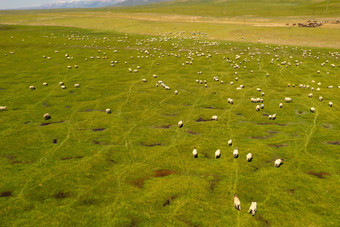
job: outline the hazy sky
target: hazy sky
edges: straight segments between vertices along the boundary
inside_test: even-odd
[[[11,9],[16,8],[29,7],[41,5],[43,4],[56,2],[63,1],[80,1],[78,0],[0,0],[0,9]]]

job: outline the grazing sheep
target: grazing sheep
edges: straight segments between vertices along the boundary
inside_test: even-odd
[[[264,104],[261,104],[260,108],[263,109],[264,109]]]
[[[228,140],[228,145],[231,146],[232,146],[232,139]]]
[[[235,193],[234,196],[234,206],[237,210],[241,210],[241,203],[239,199]]]
[[[51,117],[49,113],[45,113],[43,116],[43,117],[45,120],[49,120]]]
[[[181,128],[183,127],[183,122],[181,121],[178,122],[178,127]]]
[[[213,120],[217,121],[218,120],[218,116],[215,115],[211,117],[211,120]]]
[[[49,84],[45,82],[44,81],[43,86],[47,86]]]
[[[178,95],[178,91],[176,89],[174,92],[175,95]]]
[[[59,82],[60,87],[61,86],[64,85],[64,82]]]
[[[279,108],[282,108],[283,106],[283,104],[281,102],[279,105]]]
[[[0,111],[6,111],[7,110],[7,106],[0,106]]]
[[[251,213],[253,217],[254,215],[255,217],[255,214],[257,210],[257,203],[256,202],[252,202],[250,208],[249,207],[248,213]]]
[[[157,75],[155,74],[154,73],[153,78],[157,78]]]
[[[220,158],[221,154],[220,149],[217,149],[215,153],[215,159],[216,159]]]
[[[263,96],[266,94],[263,92],[260,94]]]
[[[312,98],[313,96],[312,92],[311,94],[310,92],[308,95],[309,98]]]
[[[66,86],[62,85],[61,87],[62,89],[66,89]]]
[[[229,98],[228,99],[228,103],[233,104],[233,99]]]
[[[196,148],[194,148],[192,153],[194,158],[197,158],[198,156],[198,154]]]
[[[31,90],[35,90],[36,89],[35,86],[29,86],[30,91]]]
[[[283,163],[284,159],[278,159],[276,160],[275,161],[274,166],[277,168],[281,166]]]
[[[313,107],[311,107],[310,110],[313,114],[315,112],[315,108]]]
[[[252,153],[248,153],[246,157],[247,161],[250,162],[252,161],[253,157]]]
[[[238,152],[239,154],[237,147],[236,147],[233,152],[233,154],[234,158],[238,158]]]
[[[147,79],[142,79],[142,82],[147,82]]]
[[[259,92],[262,90],[259,88],[255,89]]]
[[[78,65],[73,66],[76,68],[78,68]]]
[[[288,97],[285,97],[285,102],[288,103],[292,102],[292,98]]]
[[[74,86],[75,88],[79,88],[80,86],[80,84],[75,84]]]
[[[333,103],[331,102],[329,102],[329,106],[332,107],[333,105]]]
[[[108,114],[111,114],[112,110],[111,112],[111,109],[107,109],[104,111]]]
[[[69,69],[73,68],[71,66],[67,66],[68,70]]]
[[[260,111],[260,105],[257,105],[256,107],[256,111]]]
[[[323,97],[321,95],[319,98],[320,103],[322,100],[323,102]]]

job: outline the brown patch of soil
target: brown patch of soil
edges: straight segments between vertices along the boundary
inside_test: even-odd
[[[257,123],[257,125],[273,125],[286,126],[286,124],[275,123],[271,123],[266,122],[262,123]]]
[[[0,197],[9,197],[13,194],[12,193],[11,191],[5,191],[0,193]]]
[[[251,139],[266,139],[272,137],[270,136],[266,136],[260,137],[261,136],[257,137],[251,137]]]
[[[155,175],[153,176],[156,177],[163,177],[173,174],[175,174],[175,171],[163,169],[161,170],[154,170]]]
[[[150,144],[146,144],[143,142],[141,142],[141,145],[149,147],[160,146],[164,145],[162,144],[157,142],[157,143]]]
[[[198,134],[198,133],[190,130],[186,130],[187,133],[194,135]]]
[[[210,105],[209,107],[204,107],[204,108],[208,109],[212,109],[225,110],[223,108],[211,107]]]
[[[206,120],[202,118],[198,118],[200,119],[196,120],[196,122],[204,122],[209,121],[211,120]]]
[[[317,173],[315,172],[310,171],[310,172],[307,173],[310,175],[312,175],[317,177],[321,179],[322,179],[326,178],[323,176],[330,176],[331,174],[330,173],[322,172]]]
[[[57,199],[64,199],[70,197],[70,193],[60,192],[57,193],[57,195],[56,193],[54,197]]]
[[[163,205],[164,206],[170,205],[170,202],[176,198],[176,196],[172,196],[164,202]]]
[[[43,106],[47,107],[51,106],[49,105],[45,102],[43,102]]]
[[[268,131],[269,134],[275,134],[279,132],[276,131]]]
[[[110,143],[106,142],[101,142],[94,140],[93,139],[93,143],[99,145],[110,145]]]
[[[14,155],[6,155],[5,157],[9,160],[13,160],[14,159],[18,157]]]
[[[328,143],[327,141],[327,144],[338,145],[340,145],[340,141],[332,141],[334,142],[329,141]]]
[[[96,129],[93,129],[91,130],[96,132],[97,131],[102,131],[106,129],[107,128],[94,128]]]
[[[62,123],[65,121],[61,121],[57,122],[53,122],[41,123],[40,126],[46,126],[52,124]]]
[[[74,157],[65,157],[61,158],[61,160],[65,160],[76,159],[80,159],[84,157],[82,156],[76,156]]]
[[[133,181],[132,182],[133,185],[139,188],[143,188],[144,184],[144,181],[148,179],[150,177],[142,177],[144,178],[140,178]]]
[[[282,147],[289,146],[286,144],[268,144],[268,146],[273,147],[279,148]]]
[[[257,220],[262,222],[264,226],[271,226],[271,225],[268,220],[264,219],[261,215],[256,215],[256,218]]]

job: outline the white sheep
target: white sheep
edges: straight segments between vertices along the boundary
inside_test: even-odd
[[[276,160],[275,161],[274,166],[278,168],[279,167],[283,164],[284,159],[278,159]]]
[[[147,82],[147,79],[142,79],[142,82]]]
[[[49,120],[51,117],[49,113],[45,113],[43,116],[43,117],[45,120]]]
[[[256,202],[252,202],[250,207],[248,211],[248,213],[249,213],[253,214],[251,215],[254,216],[257,210],[257,203]]]
[[[197,150],[198,149],[194,148],[192,153],[194,158],[197,158],[198,156]]]
[[[215,159],[216,159],[220,158],[221,154],[220,149],[217,149],[215,152]]]
[[[66,86],[62,85],[61,87],[62,89],[66,89]]]
[[[178,91],[176,89],[174,92],[175,95],[178,95]]]
[[[155,74],[154,73],[153,78],[157,78],[157,75]]]
[[[45,82],[44,81],[43,86],[47,86],[49,84]]]
[[[331,102],[329,102],[329,106],[332,107],[333,105],[333,103]]]
[[[290,103],[292,100],[293,99],[289,97],[285,97],[285,101],[286,103]]]
[[[59,82],[60,87],[61,86],[64,85],[64,82]]]
[[[228,140],[228,145],[231,146],[232,146],[232,139]]]
[[[67,66],[68,70],[69,69],[73,68],[71,66]]]
[[[260,111],[260,105],[257,105],[256,107],[256,111]]]
[[[234,206],[237,210],[241,210],[241,203],[239,199],[235,193],[234,196]]]
[[[281,102],[279,105],[279,108],[282,108],[283,106],[283,104]]]
[[[35,86],[29,86],[30,91],[31,90],[35,90],[36,89]]]
[[[253,157],[252,153],[248,153],[246,157],[247,161],[250,162],[252,161]]]
[[[0,106],[0,111],[6,111],[7,110],[7,106]]]
[[[76,88],[79,88],[80,86],[80,84],[74,84],[75,89]]]
[[[313,96],[312,92],[311,94],[310,92],[308,95],[309,98],[312,98]]]
[[[104,111],[108,114],[111,114],[112,110],[111,112],[111,109],[107,109]]]
[[[313,107],[311,107],[310,110],[313,114],[315,112],[315,108]]]
[[[238,158],[238,154],[239,154],[237,147],[236,147],[233,152],[233,154],[234,158]]]
[[[319,98],[320,103],[322,100],[323,102],[323,97],[321,95]]]
[[[218,120],[218,116],[215,115],[211,117],[211,120],[213,120],[217,121]]]
[[[183,121],[179,121],[178,123],[178,127],[181,128],[183,127]]]

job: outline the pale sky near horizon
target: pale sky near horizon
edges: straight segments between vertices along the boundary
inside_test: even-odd
[[[32,7],[41,5],[49,3],[53,3],[63,1],[81,1],[79,0],[0,0],[0,9],[11,9],[27,7]]]

